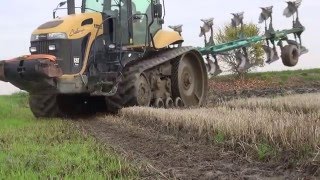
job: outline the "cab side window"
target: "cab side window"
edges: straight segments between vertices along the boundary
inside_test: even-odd
[[[147,16],[144,15],[139,17],[142,17],[138,19],[133,21],[133,41],[134,45],[144,45],[146,41],[146,36],[150,36],[148,35],[147,34],[147,30],[149,25],[152,21],[152,5],[150,1],[151,0],[132,0],[132,11],[133,15],[136,14],[146,14]],[[150,32],[153,36],[160,28],[161,30],[161,26],[160,23],[159,25],[157,20],[155,20],[150,29]],[[158,0],[154,1],[158,3]]]

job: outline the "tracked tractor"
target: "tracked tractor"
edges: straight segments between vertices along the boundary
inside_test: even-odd
[[[32,33],[30,50],[31,55],[21,57],[0,63],[1,80],[10,82],[17,87],[30,93],[30,108],[36,117],[66,117],[79,114],[106,110],[110,112],[114,112],[123,107],[130,106],[142,106],[171,107],[175,105],[200,106],[205,100],[207,92],[207,71],[201,54],[193,47],[168,48],[171,46],[182,43],[183,39],[179,33],[174,31],[167,31],[162,29],[165,14],[163,3],[158,0],[153,1],[145,0],[83,0],[81,13],[75,13],[75,0],[67,0],[68,16],[52,20],[41,25]],[[63,6],[66,2],[61,2],[58,7]]]
[[[0,62],[0,80],[11,83],[17,87],[28,92],[30,96],[29,104],[34,115],[39,118],[68,117],[99,112],[115,113],[121,108],[131,106],[152,106],[158,108],[165,108],[202,106],[205,102],[208,90],[208,73],[213,71],[211,66],[219,64],[210,62],[212,56],[217,62],[217,56],[222,53],[237,50],[242,65],[247,63],[246,47],[260,41],[280,42],[288,40],[287,35],[291,33],[299,37],[305,28],[301,25],[287,31],[271,31],[264,36],[250,37],[241,37],[236,41],[215,46],[212,36],[204,48],[186,47],[182,46],[183,40],[181,34],[183,26],[173,26],[174,31],[163,29],[165,14],[164,1],[156,0],[83,0],[81,7],[76,7],[74,0],[59,3],[53,14],[54,19],[39,26],[31,35],[30,55],[20,57]],[[300,55],[301,44],[289,40],[290,48],[286,47],[284,58],[288,65],[294,65],[295,61]],[[201,34],[209,32],[213,24],[212,20],[206,21]],[[61,9],[67,9],[68,15],[64,17],[56,17],[56,12]],[[270,54],[274,49],[267,48]],[[236,26],[243,23],[234,23]]]

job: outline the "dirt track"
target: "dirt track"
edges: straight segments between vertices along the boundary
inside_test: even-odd
[[[287,170],[284,165],[276,165],[253,162],[245,158],[237,156],[235,153],[225,151],[221,148],[215,147],[209,145],[178,139],[173,135],[162,133],[138,124],[134,124],[129,120],[124,119],[117,117],[108,116],[104,117],[98,117],[93,120],[84,120],[78,122],[84,130],[91,134],[103,143],[115,149],[118,153],[122,154],[126,158],[135,163],[139,164],[141,170],[141,174],[144,179],[262,179],[266,178],[285,179],[296,179],[307,176],[295,170]]]

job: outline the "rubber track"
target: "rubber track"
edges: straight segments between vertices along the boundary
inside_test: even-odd
[[[136,94],[135,83],[142,73],[146,71],[178,57],[185,53],[195,50],[195,47],[181,47],[161,52],[152,57],[127,64],[123,71],[123,76],[124,76],[122,81],[119,85],[117,94],[111,97],[107,97],[106,100],[108,108],[108,112],[113,113],[117,113],[121,108],[126,107],[138,105],[136,99]],[[176,89],[177,93],[179,91]]]
[[[30,95],[29,100],[29,104],[30,108],[33,113],[35,117],[40,118],[51,118],[62,117],[63,114],[62,113],[59,109],[57,101],[57,95]]]
[[[170,61],[183,54],[192,51],[196,49],[193,47],[179,47],[181,48],[177,48],[169,50],[156,54],[154,57],[138,61],[132,65],[129,64],[129,66],[134,66],[138,67],[141,73],[143,73],[142,72],[155,67],[164,63]]]
[[[178,76],[178,72],[179,68],[180,60],[181,59],[177,58],[172,61],[172,70],[171,87],[172,95],[173,99],[175,99],[179,97],[180,97],[179,84]]]

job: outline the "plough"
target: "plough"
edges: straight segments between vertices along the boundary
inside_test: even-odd
[[[207,61],[208,71],[211,76],[216,76],[222,73],[218,57],[219,55],[226,56],[230,55],[230,51],[234,51],[234,55],[239,63],[237,68],[238,72],[245,72],[253,66],[250,62],[247,48],[252,46],[252,45],[260,42],[264,42],[263,48],[266,54],[266,63],[270,64],[280,59],[279,54],[277,50],[277,46],[280,47],[282,61],[285,66],[292,67],[296,65],[300,56],[308,52],[308,50],[302,45],[301,34],[305,31],[305,27],[301,23],[299,17],[299,12],[298,10],[301,4],[302,0],[295,1],[291,1],[287,2],[288,6],[284,11],[283,15],[288,18],[293,16],[293,25],[291,29],[279,30],[275,30],[273,24],[273,6],[260,8],[262,11],[259,18],[259,23],[265,23],[265,31],[263,35],[259,35],[252,37],[246,37],[244,34],[244,12],[236,13],[232,13],[233,17],[231,21],[231,26],[237,31],[240,25],[240,31],[237,33],[238,39],[230,42],[219,44],[215,44],[214,37],[213,22],[214,18],[204,19],[200,19],[203,23],[199,36],[204,38],[204,47],[198,49]],[[175,26],[174,30],[179,29],[180,34],[182,31],[181,26]],[[293,35],[294,39],[290,39],[289,35]],[[207,34],[210,32],[209,41]]]

